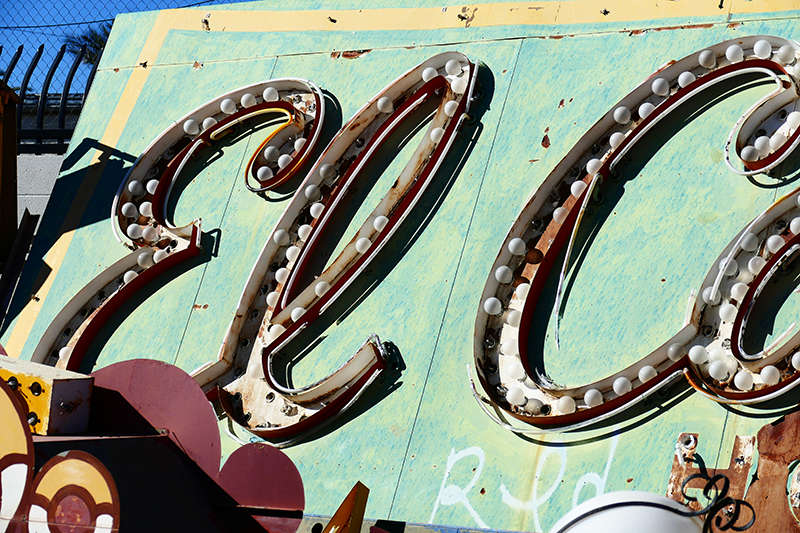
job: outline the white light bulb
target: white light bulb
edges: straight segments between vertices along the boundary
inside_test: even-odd
[[[278,159],[278,165],[280,169],[281,169],[285,168],[291,164],[292,160],[292,156],[288,154],[282,154]]]
[[[656,78],[651,85],[651,89],[655,95],[662,96],[668,96],[670,89],[669,83],[663,78]]]
[[[302,316],[305,312],[305,309],[301,307],[297,307],[293,309],[292,310],[290,314],[290,315],[293,322],[297,322]]]
[[[593,158],[587,162],[586,167],[588,175],[595,176],[601,169],[603,164],[601,160],[596,158]]]
[[[371,240],[366,237],[361,237],[356,241],[355,246],[356,250],[359,254],[363,254],[367,252],[372,244]]]
[[[436,69],[431,67],[426,67],[422,72],[421,77],[423,81],[427,83],[429,81],[437,76],[438,76],[438,71]]]
[[[763,39],[756,42],[753,49],[754,54],[761,59],[769,59],[772,54],[772,48],[770,43],[766,40]]]
[[[468,84],[466,79],[462,77],[456,79],[451,82],[451,87],[454,93],[461,94],[465,93]]]
[[[458,103],[454,100],[451,100],[446,103],[444,107],[444,111],[447,116],[452,117],[454,116],[456,112],[458,107]]]
[[[766,136],[759,136],[754,142],[754,146],[758,153],[759,158],[762,158],[768,156],[771,150],[770,145],[770,138]]]
[[[317,219],[321,216],[324,210],[324,204],[320,203],[315,203],[311,205],[310,209],[310,213],[312,217],[312,218]]]
[[[144,227],[142,231],[142,235],[143,239],[151,243],[156,242],[159,238],[159,234],[157,230],[150,225]]]
[[[291,262],[292,262],[296,261],[300,254],[301,250],[299,247],[295,246],[291,246],[287,249],[286,254],[286,258]]]
[[[295,140],[294,144],[294,148],[295,152],[300,152],[306,144],[307,140],[306,138],[300,137]]]
[[[656,377],[657,376],[657,372],[654,367],[647,365],[641,368],[638,373],[639,380],[644,383]]]
[[[587,184],[581,180],[576,180],[570,187],[570,192],[575,198],[579,198],[587,188]]]
[[[779,235],[772,235],[767,238],[766,245],[767,249],[772,253],[776,253],[784,246],[785,242],[783,238]]]
[[[733,258],[729,261],[727,257],[721,259],[718,265],[718,269],[723,272],[724,275],[730,277],[736,276],[738,269],[738,264]]]
[[[271,179],[274,175],[274,174],[271,168],[267,166],[263,166],[258,169],[257,174],[257,179],[262,182]]]
[[[692,363],[699,365],[705,363],[708,359],[708,351],[704,346],[696,345],[689,349],[689,357]]]
[[[236,113],[236,104],[232,99],[226,98],[221,101],[220,106],[220,110],[224,113],[230,115]]]
[[[324,164],[319,167],[319,173],[323,180],[327,180],[335,177],[336,173],[334,166],[331,164]]]
[[[574,412],[576,408],[576,404],[574,399],[569,396],[561,396],[556,403],[556,407],[558,411],[562,414],[570,414]]]
[[[615,379],[613,383],[613,390],[619,397],[631,391],[632,387],[631,381],[626,377],[622,376]]]
[[[527,248],[525,242],[520,238],[514,238],[509,241],[508,248],[510,252],[514,255],[519,256],[523,256],[527,254]]]
[[[266,302],[268,306],[273,308],[276,307],[280,297],[280,293],[276,291],[273,291],[266,295]]]
[[[759,256],[755,256],[749,260],[748,265],[748,269],[754,276],[758,274],[765,265],[766,264],[766,260]]]
[[[260,380],[265,378],[263,366],[261,359],[258,357],[252,357],[248,363],[246,371],[247,376],[255,380]]]
[[[714,379],[720,381],[725,381],[728,377],[728,373],[726,365],[723,361],[714,361],[709,364],[708,371],[710,376]]]
[[[744,57],[743,50],[740,45],[733,45],[729,46],[726,50],[725,54],[727,59],[732,63],[737,63],[742,61]]]
[[[444,135],[445,131],[443,128],[439,127],[435,128],[433,128],[430,133],[430,137],[433,143],[439,143],[442,139]]]
[[[215,118],[211,117],[207,117],[203,120],[202,125],[204,131],[205,131],[211,128],[215,125],[217,124],[217,120]]]
[[[554,210],[553,215],[553,220],[558,224],[563,224],[566,220],[568,216],[569,212],[565,207],[559,207]]]
[[[513,271],[509,267],[505,265],[500,265],[495,271],[495,279],[500,283],[505,284],[509,284],[514,280]]]
[[[761,378],[764,383],[769,386],[775,385],[779,382],[781,377],[780,372],[775,366],[769,365],[763,368],[760,373]]]
[[[677,361],[681,359],[686,353],[684,346],[680,343],[673,343],[668,347],[667,352],[669,359],[673,361]]]
[[[59,359],[63,360],[64,361],[68,360],[72,353],[72,348],[67,346],[63,347],[59,350]]]
[[[651,102],[645,102],[639,106],[638,112],[639,116],[643,119],[647,118],[655,109],[655,107]]]
[[[380,232],[385,228],[389,221],[387,217],[382,215],[378,215],[373,221],[373,227],[376,231]]]
[[[787,44],[780,47],[777,53],[777,59],[784,64],[788,64],[795,60],[795,51],[792,46]]]
[[[613,112],[613,117],[616,122],[622,125],[625,125],[629,123],[631,119],[631,112],[627,107],[623,106],[618,106]]]
[[[264,148],[263,154],[266,160],[270,162],[276,162],[280,156],[280,152],[278,148],[270,145]]]
[[[146,188],[147,192],[151,194],[155,194],[156,191],[159,183],[159,181],[155,179],[151,180],[146,183]]]
[[[153,259],[155,263],[158,263],[168,258],[169,253],[164,250],[158,249],[153,255]]]
[[[584,401],[586,405],[590,408],[596,407],[602,404],[603,400],[602,394],[598,390],[594,389],[589,389],[584,395]]]
[[[138,218],[139,214],[138,210],[135,204],[131,202],[126,202],[128,203],[123,204],[121,208],[121,212],[125,217],[130,218]]]
[[[281,336],[286,330],[284,326],[280,324],[274,324],[269,327],[268,332],[270,336],[273,340]]]
[[[711,49],[707,49],[700,52],[698,56],[698,64],[704,68],[709,69],[716,67],[716,55]]]
[[[243,94],[240,100],[242,107],[247,108],[256,105],[256,100],[254,96],[253,95],[249,93],[244,93],[246,94]]]
[[[313,230],[312,226],[308,224],[303,224],[298,229],[298,238],[303,241],[307,240]]]
[[[282,267],[277,270],[275,274],[275,280],[280,284],[285,284],[289,278],[290,272],[288,268]]]
[[[507,316],[507,324],[513,328],[517,328],[520,326],[522,314],[519,310],[510,310]]]
[[[138,273],[134,271],[130,270],[124,273],[123,278],[124,283],[127,284],[134,280],[138,275]]]
[[[330,284],[325,281],[320,281],[315,284],[314,290],[317,297],[322,297],[330,288]]]
[[[790,129],[795,130],[800,126],[800,111],[793,111],[788,114],[786,121],[790,128]]]
[[[522,406],[526,403],[526,399],[523,391],[518,387],[511,387],[506,394],[506,398],[510,405]]]
[[[133,240],[139,240],[142,236],[142,227],[137,224],[132,224],[127,227],[126,234]]]
[[[183,124],[184,132],[190,135],[197,135],[200,131],[198,124],[194,119],[187,119]]]
[[[737,389],[744,391],[748,391],[752,388],[753,384],[753,376],[747,370],[742,370],[737,373],[734,377],[734,384]]]
[[[800,352],[793,354],[791,361],[792,367],[796,370],[800,370]]]
[[[678,83],[680,87],[684,88],[696,80],[694,74],[688,71],[684,71],[679,75],[678,79]]]
[[[738,371],[739,367],[739,363],[735,357],[729,355],[724,359],[729,376],[733,376]]]
[[[542,401],[534,398],[529,398],[526,403],[525,410],[530,413],[536,415],[540,414],[542,409],[544,405]]]
[[[710,305],[714,305],[718,304],[721,298],[721,295],[719,290],[714,291],[713,285],[705,288],[702,292],[702,298],[705,303]]]
[[[268,87],[263,90],[262,97],[265,102],[271,102],[279,100],[279,94],[277,90],[273,87]]]
[[[719,311],[719,315],[722,320],[726,322],[732,322],[735,320],[738,310],[735,306],[729,303],[725,303],[720,306]]]
[[[740,155],[742,160],[746,162],[753,162],[759,160],[759,150],[754,146],[750,146],[748,145],[743,148]]]
[[[385,113],[390,113],[394,111],[392,100],[385,96],[378,99],[377,103],[377,107],[380,112]]]
[[[484,311],[488,314],[493,315],[500,315],[503,310],[502,304],[498,298],[494,297],[489,297],[483,304]]]
[[[795,235],[800,234],[800,217],[796,217],[791,220],[789,226],[791,233]]]
[[[749,233],[743,237],[742,241],[741,246],[744,251],[753,252],[758,248],[759,242],[758,236],[752,233]]]
[[[461,64],[456,59],[450,59],[445,65],[445,71],[450,75],[456,76],[462,73],[462,69]]]
[[[708,360],[711,362],[718,361],[722,361],[724,362],[727,356],[724,348],[718,346],[718,347],[711,348],[708,352]]]
[[[779,132],[775,132],[770,138],[770,148],[774,151],[778,150],[785,145],[788,140],[786,136]]]
[[[521,283],[523,284],[518,285],[515,291],[515,293],[518,299],[522,300],[526,299],[530,289],[530,284],[526,283]]]
[[[277,245],[281,246],[285,246],[291,243],[291,238],[288,232],[284,229],[277,229],[273,235],[273,240]]]
[[[135,197],[143,196],[145,193],[145,189],[142,185],[138,180],[134,180],[129,182],[127,186],[128,191]]]
[[[150,202],[142,202],[142,203],[139,208],[141,214],[147,217],[152,217],[152,203]]]
[[[524,368],[522,364],[519,360],[512,360],[507,366],[507,371],[509,376],[513,379],[521,381],[525,380],[527,376]]]
[[[137,256],[137,264],[141,267],[146,269],[154,265],[153,254],[153,250],[149,248],[144,248]]]
[[[748,290],[748,285],[744,283],[738,282],[731,287],[731,297],[738,302],[741,302],[744,298]]]
[[[537,399],[532,398],[527,400],[525,407],[526,411],[535,415],[540,414],[542,409],[544,405],[543,402]]]
[[[624,134],[620,132],[614,132],[610,137],[609,142],[612,149],[617,149],[621,145],[625,138]]]
[[[306,198],[312,201],[315,201],[320,198],[321,194],[320,188],[316,184],[311,184],[306,186],[304,190],[304,194]]]
[[[517,339],[508,339],[501,344],[500,350],[504,355],[513,356],[518,356],[519,354],[518,343]]]

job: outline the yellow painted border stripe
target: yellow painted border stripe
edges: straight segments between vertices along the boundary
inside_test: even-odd
[[[632,22],[685,17],[719,17],[724,19],[733,14],[773,13],[799,10],[798,0],[723,0],[723,10],[714,2],[647,1],[639,0],[605,0],[599,1],[572,0],[563,2],[493,3],[427,8],[291,11],[215,11],[211,8],[168,10],[160,12],[140,53],[136,64],[153,65],[169,31],[174,30],[205,31],[200,13],[212,13],[208,20],[211,31],[242,32],[313,31],[425,30],[503,26],[559,25]],[[9,338],[6,350],[12,357],[19,357],[62,263],[73,236],[75,227],[85,211],[85,205],[74,203],[62,224],[60,237],[44,258],[50,270],[42,269],[40,277],[46,276],[35,300],[31,300],[22,310]],[[152,68],[135,67],[100,141],[102,145],[115,147]],[[100,179],[107,161],[101,159],[102,152],[98,150],[93,157],[91,167],[82,183],[78,198],[89,198]]]

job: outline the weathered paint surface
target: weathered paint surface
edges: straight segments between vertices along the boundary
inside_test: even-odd
[[[371,489],[366,517],[509,530],[546,530],[575,505],[601,492],[634,489],[664,494],[667,490],[677,437],[683,432],[700,434],[698,451],[710,466],[728,467],[738,436],[750,436],[797,403],[797,393],[766,408],[727,409],[684,389],[651,398],[643,407],[590,432],[533,439],[520,439],[493,425],[471,398],[464,366],[472,361],[472,334],[481,291],[500,242],[529,195],[585,131],[622,96],[667,61],[739,35],[772,34],[798,40],[798,12],[792,2],[741,1],[669,2],[657,9],[654,2],[614,1],[535,2],[525,15],[506,15],[521,4],[468,5],[469,27],[457,17],[463,6],[443,7],[420,1],[355,16],[361,7],[353,1],[306,3],[307,14],[278,17],[278,1],[119,16],[75,138],[48,208],[0,341],[12,355],[28,358],[48,324],[75,292],[127,252],[113,238],[108,218],[114,193],[129,164],[173,119],[225,91],[272,76],[308,77],[335,97],[324,140],[391,79],[435,53],[455,49],[487,65],[480,120],[454,149],[470,151],[461,164],[453,157],[433,183],[439,194],[415,214],[402,242],[373,273],[373,285],[352,296],[353,307],[295,368],[295,384],[309,383],[335,369],[373,332],[397,345],[406,366],[403,374],[360,403],[345,421],[288,451],[304,478],[308,512],[329,516],[358,479]],[[669,337],[682,323],[687,299],[723,247],[754,216],[792,185],[762,176],[752,182],[728,172],[721,157],[724,141],[735,120],[770,87],[754,83],[683,116],[652,136],[652,153],[637,154],[627,168],[632,178],[603,206],[611,211],[594,238],[579,269],[572,268],[558,351],[552,341],[552,320],[544,334],[547,371],[557,381],[579,383],[624,367]],[[195,172],[175,204],[176,224],[201,215],[208,252],[167,284],[160,284],[122,309],[112,329],[89,350],[96,367],[140,357],[160,359],[191,371],[215,356],[242,286],[260,248],[290,198],[291,187],[264,200],[246,191],[242,175],[251,151],[267,134],[263,132],[228,147],[221,158]],[[413,138],[379,178],[349,228],[360,226],[417,143]],[[772,333],[779,335],[800,313],[795,295],[779,311]],[[368,50],[355,59],[332,58],[332,51]],[[223,434],[227,454],[238,445]],[[210,12],[210,32],[200,22]]]

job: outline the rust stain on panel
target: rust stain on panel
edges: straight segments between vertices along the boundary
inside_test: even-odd
[[[695,458],[699,435],[695,433],[682,433],[678,438],[679,445],[676,449],[667,489],[667,497],[680,503],[684,503],[693,510],[699,510],[703,507],[699,501],[686,503],[683,496],[682,487],[685,479],[691,475],[700,473],[701,469],[695,466],[699,461],[699,457]],[[725,469],[708,469],[709,475],[723,474],[731,481],[728,495],[735,499],[744,499],[748,481],[748,476],[753,460],[756,438],[752,436],[740,436],[736,435],[729,467]],[[693,488],[702,489],[707,481],[703,479],[695,479],[686,484],[686,488]],[[679,460],[678,453],[682,455],[683,461]]]
[[[759,457],[757,470],[747,494],[747,501],[753,506],[757,518],[756,522],[749,532],[754,533],[770,533],[779,531],[783,533],[800,532],[800,527],[793,513],[800,511],[790,507],[787,498],[787,481],[789,474],[796,478],[797,471],[791,472],[788,467],[800,457],[800,413],[793,413],[781,420],[764,426],[757,432]],[[791,493],[788,498],[795,503],[797,498]],[[760,516],[769,518],[759,520]]]

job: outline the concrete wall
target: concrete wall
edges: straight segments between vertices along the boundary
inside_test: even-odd
[[[63,160],[63,155],[47,154],[40,155],[28,154],[22,154],[17,156],[18,202],[18,221],[20,220],[25,209],[29,209],[32,214],[39,215],[43,214]]]

